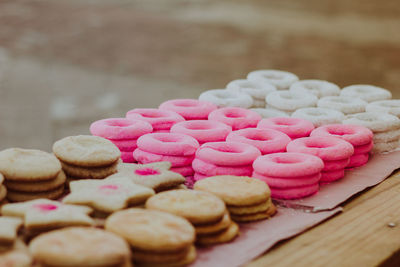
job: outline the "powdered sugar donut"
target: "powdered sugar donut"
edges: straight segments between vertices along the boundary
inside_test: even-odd
[[[193,176],[194,175],[194,171],[192,167],[190,166],[184,166],[180,167],[173,167],[169,170],[177,173],[178,173],[185,177],[189,176]]]
[[[301,187],[287,188],[275,188],[271,187],[271,197],[277,199],[294,199],[303,198],[314,194],[318,192],[319,188],[319,184],[312,184],[314,185],[309,185]]]
[[[359,113],[350,115],[341,123],[346,124],[360,125],[368,128],[374,132],[383,132],[392,130],[400,128],[400,119],[393,115],[385,113],[371,112],[365,112],[363,113]]]
[[[301,118],[310,121],[314,124],[315,127],[320,127],[318,126],[329,124],[340,123],[345,119],[345,115],[341,112],[333,109],[322,108],[318,107],[313,107],[309,108],[302,108],[295,111],[291,116],[292,117],[297,118]]]
[[[182,134],[174,133],[153,133],[142,136],[138,139],[137,144],[139,149],[156,154],[175,156],[189,156],[194,154],[199,146],[197,140],[190,136]]]
[[[313,175],[320,172],[323,169],[324,165],[323,161],[318,157],[309,154],[299,153],[278,153],[270,154],[258,157],[253,164],[254,171],[265,176],[288,178],[293,177]]]
[[[157,162],[161,162],[163,161],[170,162],[172,167],[181,167],[189,165],[191,165],[194,158],[194,155],[186,156],[172,156],[156,154],[141,150],[140,147],[133,152],[133,156],[135,160],[143,164],[147,164]]]
[[[251,176],[253,169],[251,165],[245,166],[221,166],[206,162],[197,158],[193,160],[192,166],[196,173],[200,173],[201,174],[210,176],[223,175],[247,176]]]
[[[289,72],[277,70],[258,70],[250,72],[247,76],[247,79],[251,81],[266,83],[272,84],[273,85],[279,90],[283,90],[287,89],[295,82],[299,80],[299,78],[294,74]]]
[[[374,143],[372,140],[370,143],[363,145],[358,146],[354,146],[354,155],[359,154],[369,153],[372,149],[374,145]]]
[[[278,188],[289,188],[306,186],[315,184],[319,182],[321,175],[322,174],[318,173],[312,175],[289,178],[287,177],[281,178],[283,177],[271,177],[260,174],[254,171],[252,177],[256,178],[265,182],[271,187]]]
[[[290,87],[290,91],[301,92],[305,92],[313,94],[317,97],[319,98],[327,96],[336,96],[340,94],[340,89],[336,84],[322,80],[315,80],[309,79],[311,80],[303,80],[293,83]]]
[[[252,127],[256,127],[258,122],[262,119],[260,115],[253,111],[246,109],[235,107],[224,107],[226,108],[221,108],[214,111],[209,114],[209,121],[218,121],[223,123],[232,127],[232,130],[237,130]]]
[[[232,132],[229,134],[226,140],[229,142],[237,142],[246,143],[252,145],[260,150],[261,154],[268,154],[286,151],[286,145],[292,140],[286,134],[276,130],[270,129],[251,128],[247,128]]]
[[[252,81],[245,79],[241,79],[239,80],[235,80],[230,82],[226,87],[228,90],[239,91],[245,93],[249,95],[253,98],[253,100],[257,99],[261,99],[264,100],[265,98],[269,93],[277,90],[275,86],[269,83],[262,82],[256,81]]]
[[[249,108],[253,105],[253,101],[252,97],[247,94],[237,91],[228,90],[224,89],[216,89],[210,90],[204,92],[199,96],[199,100],[211,102],[220,107],[236,107]]]
[[[90,127],[90,131],[93,135],[98,136],[109,139],[119,139],[117,140],[126,139],[136,139],[145,134],[151,133],[153,129],[151,125],[147,122],[142,121],[138,120],[132,120],[124,118],[110,118],[108,119],[103,119],[92,123]]]
[[[361,154],[354,154],[350,159],[350,161],[348,165],[347,164],[347,168],[351,168],[358,167],[365,165],[368,161],[369,157],[369,153],[363,153]]]
[[[354,151],[353,145],[348,142],[336,137],[324,136],[313,136],[309,137],[299,138],[290,142],[287,146],[287,151],[290,152],[304,153],[313,155],[318,157],[325,161],[340,160],[348,158],[353,155]]]
[[[387,131],[385,132],[381,132],[375,133],[373,138],[374,142],[379,142],[381,143],[388,142],[400,139],[400,129],[396,129],[396,130]]]
[[[400,117],[400,100],[396,99],[392,99],[390,100],[384,100],[380,101],[372,102],[367,105],[366,110],[368,112],[382,112],[389,113],[398,117]]]
[[[350,158],[345,158],[347,159],[338,160],[328,161],[324,161],[324,166],[323,171],[333,171],[343,169],[348,166],[349,162],[350,162]]]
[[[207,162],[212,163],[216,165],[229,166],[234,166],[251,165],[256,158],[261,155],[259,150],[253,146],[247,144],[236,142],[213,142],[204,144],[196,151],[196,158],[200,159]]]
[[[280,117],[289,117],[289,115],[285,112],[276,109],[270,108],[253,108],[249,110],[251,110],[256,112],[263,118]]]
[[[298,138],[308,136],[314,128],[314,125],[309,121],[303,119],[297,118],[276,117],[274,118],[263,119],[258,123],[257,128],[266,129],[272,129],[280,131],[288,135],[291,139]]]
[[[344,96],[353,97],[357,97],[362,99],[365,101],[369,102],[390,99],[392,96],[391,92],[383,88],[375,86],[370,85],[358,84],[359,85],[354,85],[348,86],[343,88],[340,94],[340,95]]]
[[[345,173],[344,169],[338,169],[340,170],[328,171],[324,172],[326,171],[321,172],[321,176],[320,183],[328,183],[336,181],[344,177]]]
[[[333,124],[325,125],[315,129],[311,132],[310,136],[331,136],[338,137],[350,143],[355,147],[368,144],[372,141],[373,135],[372,131],[367,128],[363,126],[355,125]]]
[[[344,96],[326,96],[328,97],[323,97],[319,100],[317,106],[323,108],[327,108],[337,110],[345,114],[351,114],[355,113],[364,112],[367,104],[368,103],[360,98]]]
[[[388,152],[395,150],[399,147],[399,140],[396,140],[394,141],[382,143],[375,143],[373,149],[372,148],[372,153],[376,153],[374,154]]]
[[[193,137],[201,144],[208,142],[225,141],[226,137],[231,131],[231,126],[225,124],[221,122],[216,121],[200,120],[193,120],[189,121],[186,121],[175,124],[171,129],[171,133],[179,133],[188,135]]]
[[[147,122],[151,124],[153,128],[153,131],[164,130],[169,130],[175,123],[180,122],[186,120],[182,116],[177,113],[173,111],[147,108],[145,109],[137,108],[139,109],[134,109],[127,112],[126,117],[129,119],[142,120]]]
[[[173,111],[177,113],[187,120],[205,120],[208,118],[208,114],[217,108],[217,106],[211,102],[206,101],[202,101],[194,99],[175,99],[173,100],[169,100],[162,103],[159,107],[159,109],[164,110],[168,110]]]
[[[137,140],[132,139],[124,140],[118,140],[108,139],[117,146],[121,152],[130,152],[134,151],[137,147]]]
[[[317,105],[318,99],[315,95],[309,93],[303,92],[295,92],[287,90],[280,91],[276,91],[271,93],[267,95],[266,99],[266,103],[271,106],[280,110],[289,111],[294,111],[298,109],[308,107],[312,107]]]
[[[136,161],[133,156],[133,152],[131,151],[121,151],[121,160],[125,163],[132,163],[136,162]]]

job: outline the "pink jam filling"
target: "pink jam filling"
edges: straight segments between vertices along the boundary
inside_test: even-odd
[[[118,188],[118,186],[116,185],[103,185],[98,188],[100,189],[104,189],[117,190]]]
[[[144,169],[139,169],[135,170],[135,174],[143,176],[154,175],[159,175],[160,173],[160,172],[154,169],[150,168],[142,168]]]
[[[42,211],[50,211],[55,210],[59,207],[57,205],[51,204],[36,204],[34,205],[33,206],[33,207]]]

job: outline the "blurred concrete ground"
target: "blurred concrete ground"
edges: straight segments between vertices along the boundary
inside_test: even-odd
[[[156,107],[164,100],[175,98],[195,98],[205,89],[222,88],[231,80],[243,77],[251,70],[263,68],[273,68],[291,71],[303,78],[325,79],[343,86],[356,83],[370,83],[390,89],[396,97],[400,98],[400,6],[397,0],[329,0],[325,1],[311,0],[298,1],[252,0],[245,1],[233,0],[167,0],[52,0],[0,0],[0,149],[12,146],[35,148],[50,150],[53,141],[67,135],[87,133],[90,122],[101,118],[124,115],[127,110],[137,107]]]

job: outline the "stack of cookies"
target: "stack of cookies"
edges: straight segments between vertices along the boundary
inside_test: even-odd
[[[0,171],[4,176],[7,189],[7,199],[14,202],[23,201],[41,198],[57,199],[64,193],[64,186],[66,179],[65,175],[61,170],[61,165],[55,156],[46,152],[35,150],[15,148],[10,148],[0,152]],[[4,187],[1,187],[0,194],[4,194]]]
[[[214,194],[221,198],[225,202],[233,220],[237,222],[248,222],[266,219],[272,216],[276,213],[276,208],[272,202],[270,196],[270,191],[267,184],[259,180],[253,178],[241,176],[216,176],[207,178],[196,182],[193,189],[209,192]]]
[[[193,262],[196,257],[196,250],[193,244],[195,239],[195,231],[192,225],[186,219],[169,213],[152,210],[138,209],[133,208],[114,213],[106,219],[105,225],[105,229],[118,235],[127,240],[131,247],[134,263],[143,266],[150,266],[155,267],[160,266],[184,266]]]
[[[80,135],[78,136],[69,136],[54,143],[53,147],[53,151],[56,156],[61,162],[62,167],[68,178],[68,182],[79,179],[102,179],[117,172],[117,167],[121,154],[118,148],[110,141],[101,137],[85,135]]]
[[[7,201],[6,200],[7,190],[4,184],[3,185],[4,180],[4,176],[0,173],[0,207],[3,203],[4,205]]]
[[[148,199],[146,203],[146,209],[158,210],[168,212],[185,218],[193,224],[195,228],[197,237],[195,242],[200,245],[211,245],[228,242],[232,240],[238,235],[239,229],[237,224],[231,221],[230,217],[226,209],[225,203],[221,199],[211,193],[194,190],[173,190],[160,193]]]

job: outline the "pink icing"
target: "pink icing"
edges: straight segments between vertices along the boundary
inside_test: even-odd
[[[118,186],[116,185],[103,185],[98,188],[100,189],[107,189],[114,190],[118,189]]]
[[[160,172],[154,169],[150,168],[142,168],[144,169],[139,169],[135,170],[135,174],[143,176],[152,175],[159,175],[160,173]]]
[[[36,204],[34,205],[33,206],[33,207],[42,211],[50,211],[55,210],[59,207],[57,205],[51,204]]]

